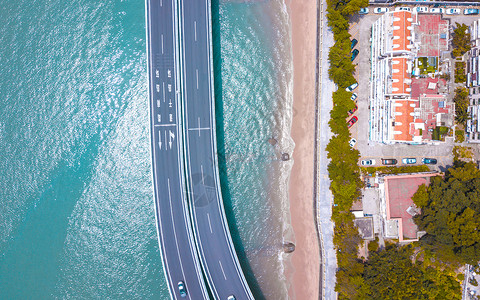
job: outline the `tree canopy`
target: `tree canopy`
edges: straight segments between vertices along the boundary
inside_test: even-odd
[[[388,244],[385,249],[370,254],[369,260],[365,263],[364,270],[364,274],[365,292],[364,299],[461,299],[460,285],[458,281],[452,276],[432,267],[424,266],[421,261],[413,262],[412,259],[413,252],[411,246],[405,246],[401,247],[392,244]]]
[[[452,39],[453,49],[452,54],[456,57],[461,56],[471,49],[470,33],[468,31],[468,25],[464,24],[460,24],[456,21],[456,26],[453,33],[453,41]]]
[[[480,259],[480,203],[480,172],[474,164],[456,161],[453,167],[447,171],[445,178],[437,177],[432,178],[429,187],[420,187],[412,199],[417,206],[421,208],[421,214],[414,219],[420,230],[425,230],[427,234],[420,240],[422,246],[433,251],[440,260],[450,263],[465,264],[476,264]]]

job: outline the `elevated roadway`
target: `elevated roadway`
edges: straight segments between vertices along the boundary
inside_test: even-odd
[[[175,299],[185,299],[179,294],[178,283],[183,281],[186,287],[187,293],[186,299],[209,299],[194,241],[185,190],[184,174],[181,112],[178,89],[178,38],[176,14],[177,8],[175,0],[146,0],[147,41],[149,88],[151,127],[153,179],[158,236],[163,257],[164,268],[171,295]]]
[[[216,152],[215,117],[212,56],[211,23],[211,5],[210,0],[179,0],[180,4],[181,59],[182,69],[181,80],[182,84],[185,142],[186,175],[196,241],[205,276],[215,299],[226,299],[233,294],[237,299],[254,299],[241,269],[232,241],[225,215],[220,186]]]

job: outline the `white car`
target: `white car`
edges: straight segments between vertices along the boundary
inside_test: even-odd
[[[368,160],[362,160],[361,163],[362,166],[371,166],[376,164],[374,163],[376,163],[374,159],[370,159]]]
[[[351,100],[354,101],[356,100],[358,96],[357,93],[353,93],[351,97]]]
[[[428,8],[426,7],[417,7],[416,9],[417,13],[428,13]]]
[[[353,148],[355,146],[356,142],[357,142],[355,138],[352,138],[349,142],[350,147]]]
[[[374,9],[374,13],[378,13],[377,14],[381,13],[385,13],[389,12],[389,9],[384,7],[378,7]]]
[[[351,92],[357,88],[358,87],[358,83],[353,83],[353,84],[347,87],[346,90],[346,91]]]
[[[442,8],[431,8],[430,11],[430,13],[438,13],[442,14],[444,13],[444,9]]]
[[[406,11],[410,12],[411,10],[411,8],[409,7],[399,7],[395,8],[395,10],[396,12],[401,11]]]
[[[460,14],[460,9],[456,8],[449,8],[451,9],[446,9],[446,14],[449,15],[456,15]]]

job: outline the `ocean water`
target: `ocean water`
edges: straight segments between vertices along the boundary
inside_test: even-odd
[[[0,131],[0,299],[169,299],[157,239],[152,195],[145,45],[144,1],[124,0],[89,1],[85,0],[0,0]],[[288,135],[290,128],[292,73],[288,16],[282,0],[252,1],[219,1],[214,1],[217,119],[222,186],[229,221],[243,267],[258,299],[283,299],[287,298],[288,280],[285,270],[289,265],[288,255],[282,254],[282,242],[295,240],[289,224],[287,184],[292,162],[280,161],[281,152],[292,153],[294,144]],[[268,143],[270,137],[279,141],[275,146]]]
[[[118,298],[131,299],[168,299],[157,240],[151,186],[150,148],[145,52],[144,1],[30,0],[0,0],[0,11],[0,108],[0,299],[51,299],[55,298],[98,299]]]
[[[292,62],[290,28],[288,13],[283,0],[255,1],[237,1],[221,0],[214,3],[214,45],[216,68],[216,97],[217,128],[221,181],[226,210],[238,254],[247,277],[257,299],[286,299],[289,279],[287,270],[290,265],[289,255],[282,253],[282,243],[295,240],[290,222],[288,195],[288,180],[293,161],[281,161],[281,153],[292,153],[294,144],[290,137],[292,106]],[[273,137],[278,143],[273,145],[268,141]]]

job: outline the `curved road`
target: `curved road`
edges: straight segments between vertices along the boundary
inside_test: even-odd
[[[178,83],[176,79],[178,67],[177,60],[178,54],[175,22],[176,14],[176,6],[174,0],[146,0],[147,41],[149,88],[151,127],[153,178],[158,236],[163,257],[164,268],[170,292],[174,299],[181,299],[177,283],[183,280],[187,289],[187,299],[209,299],[207,289],[202,274],[201,268],[194,243],[186,198],[184,177],[182,133],[180,113],[180,104],[177,100]]]
[[[187,168],[187,182],[199,253],[205,274],[215,299],[226,299],[232,294],[238,299],[253,299],[237,257],[226,221],[220,187],[216,153],[215,119],[214,102],[211,30],[211,7],[210,0],[179,0],[181,14],[181,40],[183,72],[182,77],[183,86],[186,154]]]

